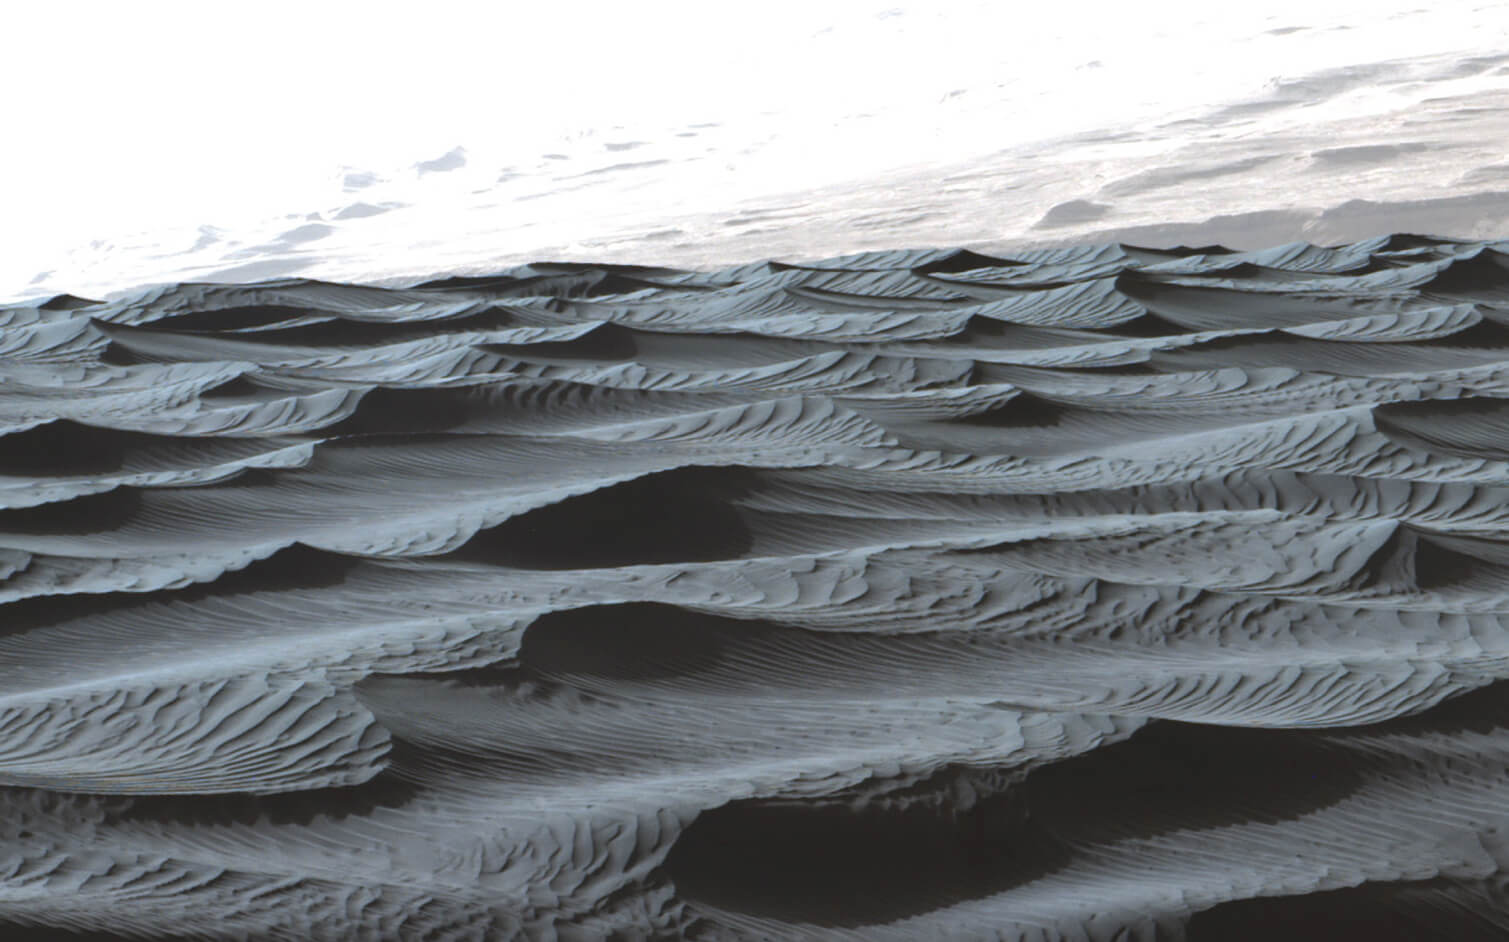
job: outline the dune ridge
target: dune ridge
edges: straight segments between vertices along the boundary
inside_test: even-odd
[[[545,263],[394,288],[290,279],[243,285],[181,284],[104,302],[66,296],[0,313],[0,926],[29,939],[1238,939],[1364,931],[1374,938],[1502,938],[1509,922],[1509,537],[1509,244],[1399,234],[1335,247],[1293,243],[1259,251],[1099,244],[986,255],[966,250],[877,251],[800,264],[772,261],[707,272],[647,266]]]

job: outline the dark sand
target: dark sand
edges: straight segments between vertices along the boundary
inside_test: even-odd
[[[558,939],[1500,939],[1509,929],[1509,483],[1509,247],[1401,234],[1338,247],[1144,249],[1113,243],[986,256],[966,251],[874,252],[800,265],[769,262],[710,272],[550,263],[393,290],[304,280],[172,287],[109,303],[69,297],[0,311],[0,931],[5,939],[409,940]],[[1089,202],[1059,210],[1058,222],[1098,216]]]

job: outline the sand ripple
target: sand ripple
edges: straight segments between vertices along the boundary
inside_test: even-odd
[[[900,251],[702,271],[548,263],[394,289],[300,280],[161,288],[110,303],[69,297],[0,311],[0,915],[21,938],[364,939],[1176,939],[1501,937],[1509,931],[1509,627],[1509,245],[1397,236],[1330,248],[1298,243],[1255,252],[1096,245],[991,257],[967,251]]]

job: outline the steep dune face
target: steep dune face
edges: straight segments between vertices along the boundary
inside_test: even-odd
[[[0,310],[0,921],[20,938],[347,939],[1072,939],[1256,938],[1294,922],[1380,938],[1497,938],[1509,930],[1509,699],[1509,384],[1509,245],[1396,236],[1332,248],[1296,243],[1258,252],[1095,245],[993,257],[965,251],[876,252],[798,265],[770,262],[713,272],[551,263],[393,290],[309,281],[177,286],[107,303],[71,298]]]

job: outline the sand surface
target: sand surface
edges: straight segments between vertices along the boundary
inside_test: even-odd
[[[553,263],[389,288],[299,279],[158,288],[103,301],[70,296],[0,309],[0,929],[19,939],[402,940],[581,939],[1495,939],[1508,934],[1509,628],[1509,244],[1395,235],[1332,247],[1146,249],[1114,242],[986,255],[962,249],[875,252],[711,270]]]

